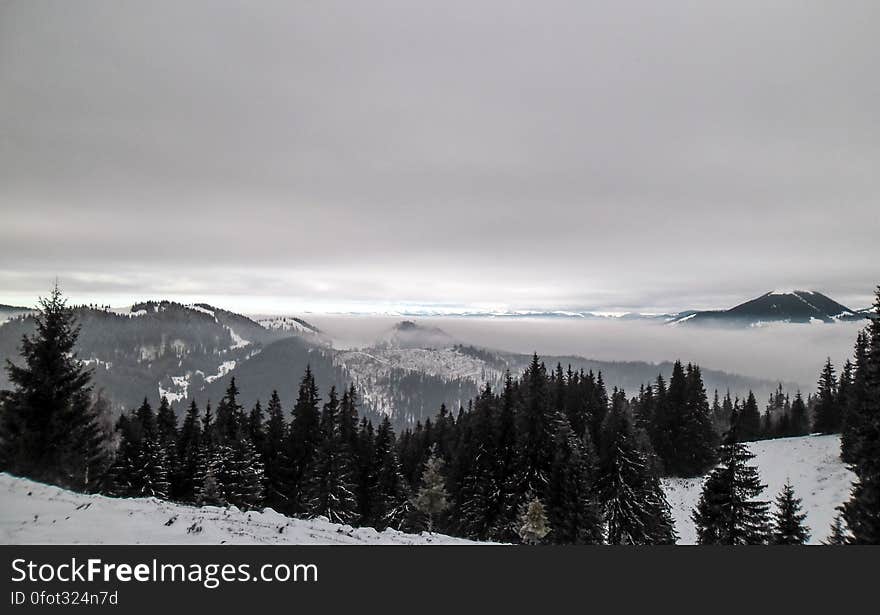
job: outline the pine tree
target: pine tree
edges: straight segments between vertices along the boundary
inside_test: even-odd
[[[791,412],[790,427],[791,435],[795,436],[799,436],[808,434],[810,430],[810,423],[807,409],[800,391],[797,391],[795,398],[791,405]]]
[[[370,517],[375,527],[380,530],[390,527],[400,530],[412,514],[407,488],[396,449],[395,437],[390,420],[386,414],[381,423],[375,438],[374,454],[372,456],[375,469],[374,495],[370,509]]]
[[[328,400],[323,409],[321,417],[321,440],[314,457],[313,465],[309,473],[309,481],[305,486],[305,500],[307,513],[316,516],[321,515],[336,523],[353,523],[358,518],[358,510],[355,481],[353,475],[351,453],[346,442],[342,436],[340,404],[335,387],[331,387]]]
[[[181,428],[178,442],[177,455],[179,461],[178,476],[175,482],[176,490],[172,493],[175,498],[185,502],[194,502],[196,491],[196,479],[199,469],[199,456],[202,438],[202,433],[198,407],[195,401],[192,401],[186,414]]]
[[[735,425],[727,435],[719,453],[720,463],[705,481],[700,499],[692,517],[696,525],[698,544],[740,545],[745,544],[766,544],[769,531],[768,503],[754,500],[765,488],[760,482],[757,469],[746,464],[755,456],[739,440]]]
[[[739,423],[736,431],[741,442],[755,441],[761,438],[761,418],[756,399],[752,391],[749,391],[748,397],[745,401],[737,418]]]
[[[142,497],[149,496],[167,500],[170,488],[168,459],[165,448],[161,444],[155,415],[147,399],[141,405],[130,417],[119,420],[120,445],[111,472],[112,480],[111,493],[118,496],[133,497]]]
[[[855,346],[852,382],[843,410],[841,442],[841,457],[843,461],[852,464],[857,463],[860,457],[859,453],[862,430],[867,424],[866,418],[870,416],[867,379],[868,371],[868,336],[866,331],[860,331],[857,337]]]
[[[75,351],[79,330],[72,312],[56,284],[49,297],[39,299],[39,313],[35,316],[36,333],[22,337],[20,350],[23,364],[19,366],[7,361],[6,368],[13,390],[0,394],[0,470],[71,489],[87,491],[96,488],[109,464],[102,432],[91,402],[91,374],[76,357]]]
[[[829,546],[840,546],[848,544],[850,538],[847,533],[842,514],[835,515],[835,517],[831,527],[831,532],[828,538],[822,543]]]
[[[282,405],[277,392],[273,390],[267,409],[268,416],[262,453],[264,465],[265,485],[265,502],[267,506],[279,511],[288,509],[288,470],[289,464],[286,452],[287,427],[284,419]]]
[[[178,429],[176,416],[168,401],[167,397],[162,395],[156,417],[156,430],[157,442],[165,459],[169,484],[167,496],[170,497],[177,492],[180,473],[179,461],[177,453]]]
[[[543,505],[539,499],[529,494],[522,504],[518,520],[517,533],[524,544],[533,545],[541,543],[551,530],[548,526],[547,517]]]
[[[433,532],[438,519],[449,507],[448,494],[445,485],[445,480],[442,474],[443,461],[439,458],[435,447],[425,464],[421,479],[421,487],[417,490],[412,503],[414,507],[421,515],[425,527],[429,533]]]
[[[311,370],[309,365],[300,383],[298,395],[292,414],[292,422],[288,431],[287,453],[289,465],[287,491],[289,513],[300,514],[307,512],[305,497],[305,487],[311,479],[310,472],[314,466],[314,456],[321,439],[320,417],[318,388]]]
[[[497,483],[498,475],[496,465],[494,427],[496,399],[488,383],[475,402],[473,408],[459,424],[459,428],[463,431],[458,449],[455,467],[458,480],[458,489],[454,490],[455,514],[459,531],[465,536],[486,541],[492,528],[499,520],[501,502],[499,496],[502,487]],[[467,422],[461,427],[463,421]]]
[[[843,515],[851,535],[849,542],[856,544],[880,544],[880,288],[878,286],[874,305],[875,315],[867,330],[867,343],[861,407],[856,416],[858,422],[854,429],[857,443],[854,462],[852,468],[858,479],[853,488],[850,500],[844,504]]]
[[[840,427],[840,411],[837,390],[838,385],[833,365],[828,358],[818,381],[817,403],[814,410],[813,431],[827,434],[839,432]]]
[[[602,528],[601,513],[597,496],[593,487],[594,461],[588,454],[581,441],[574,434],[565,418],[560,416],[560,423],[556,430],[554,454],[547,494],[549,506],[548,517],[554,530],[553,539],[556,543],[573,544],[597,544],[602,542]]]
[[[782,490],[778,495],[776,501],[776,510],[773,514],[773,525],[771,543],[775,545],[801,545],[806,543],[810,536],[809,531],[804,525],[806,514],[801,512],[802,499],[796,497],[792,485],[787,481]]]
[[[612,407],[603,426],[600,460],[599,492],[603,503],[607,543],[612,544],[674,544],[676,539],[670,508],[657,476],[653,473],[646,451],[639,450],[625,405],[625,397],[621,391],[612,396]]]
[[[520,500],[529,492],[534,493],[539,499],[544,498],[552,465],[554,429],[557,419],[557,413],[550,407],[549,390],[549,383],[545,367],[536,354],[523,375],[521,386],[522,400],[516,414],[518,422],[517,426],[519,461],[518,492]]]

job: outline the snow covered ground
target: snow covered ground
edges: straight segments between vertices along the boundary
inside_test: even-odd
[[[756,456],[751,465],[757,465],[762,483],[767,486],[761,499],[772,502],[788,478],[791,482],[797,496],[803,499],[803,508],[807,515],[805,523],[811,530],[810,544],[819,544],[829,535],[831,524],[837,513],[836,507],[848,500],[854,475],[840,460],[840,438],[835,435],[779,439],[750,443],[749,448]],[[664,479],[664,486],[672,509],[680,544],[694,544],[696,540],[695,528],[690,516],[700,497],[703,478],[689,479]]]
[[[59,488],[0,473],[0,544],[292,544],[395,545],[474,544],[465,540],[437,534],[407,534],[391,530],[379,532],[371,528],[356,528],[330,523],[324,520],[303,520],[288,518],[269,509],[263,512],[242,512],[235,508],[193,507],[170,503],[151,498],[121,499],[73,493]]]

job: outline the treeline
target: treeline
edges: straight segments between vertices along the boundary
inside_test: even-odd
[[[22,338],[23,366],[6,366],[15,388],[0,396],[0,469],[74,489],[124,496],[152,496],[201,505],[234,505],[247,510],[268,507],[293,516],[323,516],[334,522],[411,531],[434,530],[474,539],[557,544],[669,544],[677,540],[670,510],[659,478],[664,475],[700,477],[712,468],[694,516],[701,544],[802,544],[808,537],[797,497],[789,486],[779,495],[775,514],[758,498],[763,489],[745,442],[773,432],[796,435],[806,428],[809,405],[798,395],[790,402],[780,389],[771,400],[773,421],[762,419],[754,398],[708,402],[699,366],[675,363],[668,384],[661,376],[631,399],[620,389],[606,389],[601,373],[546,368],[536,354],[519,379],[509,374],[498,391],[487,385],[466,407],[451,413],[444,405],[438,415],[396,435],[387,416],[377,425],[359,416],[356,389],[330,389],[322,399],[313,373],[307,367],[290,412],[274,392],[265,406],[242,407],[237,383],[232,379],[216,408],[191,403],[181,424],[165,399],[155,411],[148,401],[119,419],[112,433],[103,427],[90,395],[90,376],[73,352],[78,332],[74,316],[57,290],[42,302],[35,335]],[[855,359],[847,377],[835,382],[827,363],[814,403],[813,427],[833,410],[843,434],[843,455],[859,477],[851,500],[843,506],[829,542],[880,543],[880,475],[880,321],[875,320],[857,341]],[[723,438],[717,425],[728,420]]]

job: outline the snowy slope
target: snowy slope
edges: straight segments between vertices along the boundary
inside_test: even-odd
[[[750,443],[748,448],[757,456],[751,462],[758,467],[762,483],[767,486],[761,499],[773,502],[787,479],[791,481],[797,496],[803,499],[803,509],[808,514],[805,522],[812,532],[810,544],[819,544],[828,536],[831,523],[837,513],[835,509],[849,498],[850,489],[855,477],[840,460],[840,438],[835,435],[823,436],[810,436],[772,440]],[[694,544],[696,539],[695,528],[690,516],[700,497],[703,478],[689,479],[664,479],[664,486],[672,509],[680,544]]]
[[[0,473],[0,544],[297,544],[390,545],[473,544],[469,541],[437,534],[407,534],[391,530],[379,532],[371,528],[356,528],[330,523],[323,519],[309,520],[292,519],[268,509],[263,512],[242,512],[235,508],[191,507],[162,501],[152,498],[122,499],[74,493],[55,487]]]

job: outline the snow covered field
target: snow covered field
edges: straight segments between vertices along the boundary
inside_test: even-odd
[[[803,499],[803,508],[807,515],[805,523],[811,530],[810,544],[819,544],[829,535],[831,524],[837,513],[836,507],[848,500],[852,482],[856,477],[840,460],[840,438],[835,435],[822,436],[810,436],[772,440],[750,443],[749,448],[756,456],[751,463],[759,468],[760,478],[767,487],[761,499],[772,502],[788,478],[791,482],[797,496]],[[679,538],[678,544],[694,544],[696,539],[695,528],[690,516],[700,497],[703,478],[689,479],[664,479],[663,483],[671,506]]]
[[[391,530],[379,532],[371,528],[353,528],[320,520],[302,520],[289,518],[270,510],[260,513],[210,507],[197,508],[162,501],[152,498],[120,499],[74,493],[55,487],[0,473],[0,544],[288,544],[395,545],[474,544],[469,541],[437,534],[407,534]]]
[[[323,521],[291,519],[270,510],[260,513],[210,507],[197,508],[151,499],[119,499],[80,494],[0,473],[0,543],[7,544],[286,544],[475,544],[462,539],[436,534],[413,535],[389,530],[380,533],[370,528],[353,528]],[[826,538],[837,506],[847,500],[854,476],[839,459],[839,436],[809,436],[750,443],[763,482],[768,485],[763,499],[772,501],[786,480],[790,479],[807,512],[806,523],[812,531],[811,543],[817,544]],[[664,483],[679,535],[679,544],[694,544],[695,532],[690,516],[699,499],[703,478],[691,479],[665,479]]]

